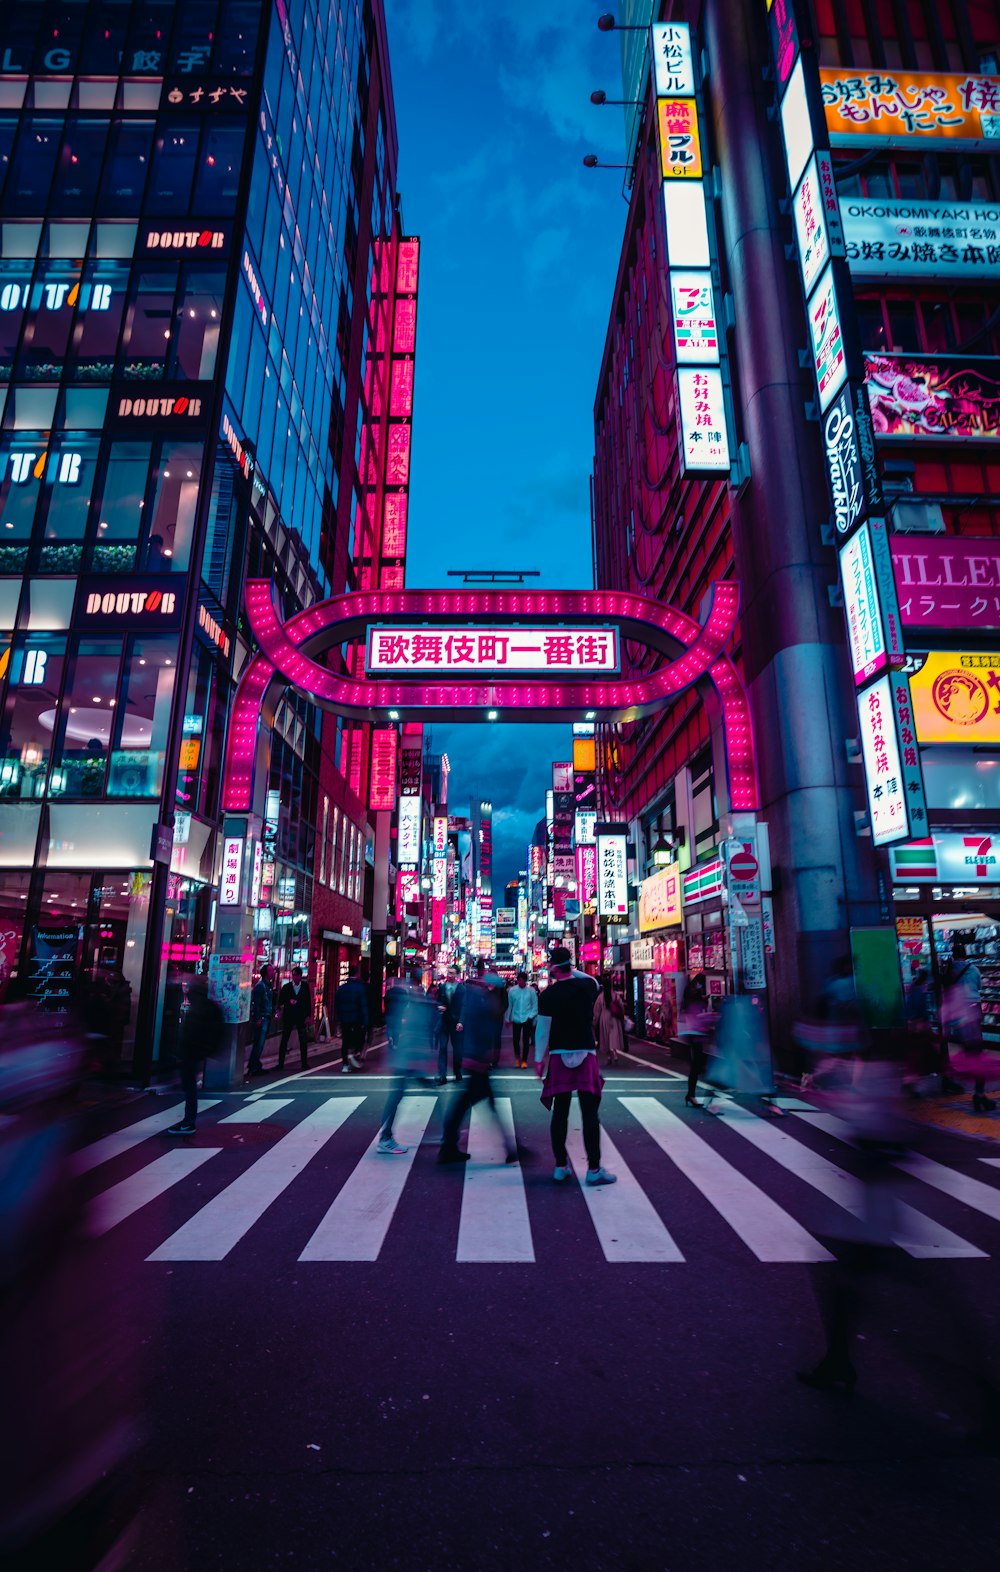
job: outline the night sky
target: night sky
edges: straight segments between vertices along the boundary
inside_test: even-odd
[[[598,6],[532,0],[386,0],[393,85],[400,145],[399,179],[405,228],[422,237],[407,584],[411,587],[460,586],[446,578],[448,568],[509,567],[540,570],[536,587],[591,587],[592,577],[588,479],[593,455],[593,405],[627,211],[620,170],[586,170],[581,157],[591,150],[612,163],[623,160],[623,110],[589,104],[593,88],[621,98],[618,38],[597,32]],[[463,812],[474,795],[494,801],[495,890],[523,866],[525,846],[543,809],[552,758],[570,756],[568,725],[433,725],[433,748],[451,758],[451,811]]]

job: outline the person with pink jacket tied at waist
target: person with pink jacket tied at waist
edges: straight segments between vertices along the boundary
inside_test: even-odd
[[[592,1019],[599,986],[592,977],[574,970],[568,949],[556,946],[550,957],[550,983],[539,999],[535,1044],[535,1070],[544,1081],[540,1100],[552,1113],[550,1132],[555,1163],[554,1179],[562,1184],[572,1176],[566,1145],[570,1106],[575,1091],[580,1106],[587,1163],[586,1184],[593,1186],[613,1184],[617,1179],[601,1165],[599,1110],[603,1081],[598,1066]]]

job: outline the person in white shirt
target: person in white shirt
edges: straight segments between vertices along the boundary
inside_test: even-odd
[[[532,1050],[538,1011],[538,997],[534,988],[528,985],[526,973],[521,972],[517,975],[515,987],[510,990],[508,997],[508,1005],[505,1019],[512,1023],[514,1057],[516,1066],[524,1069],[528,1068],[528,1054]]]

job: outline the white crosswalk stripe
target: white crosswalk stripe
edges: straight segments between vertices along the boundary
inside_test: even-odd
[[[163,1132],[183,1117],[185,1106],[181,1103],[165,1109],[105,1137],[80,1150],[74,1158],[78,1173],[84,1173],[134,1148],[152,1136]],[[202,1113],[216,1106],[220,1099],[201,1099],[198,1104],[198,1112]]]
[[[858,1219],[864,1221],[867,1215],[867,1192],[859,1180],[801,1142],[735,1103],[725,1105],[725,1123],[765,1154]],[[897,1244],[915,1258],[981,1258],[985,1253],[908,1205],[893,1199],[893,1236]]]
[[[837,1237],[836,1226],[814,1227],[807,1208],[801,1222],[785,1207],[798,1205],[786,1179],[778,1205],[761,1168],[752,1180],[722,1154],[734,1137],[752,1146],[775,1170],[810,1188],[854,1218],[863,1219],[869,1196],[860,1180],[790,1132],[799,1122],[851,1144],[849,1125],[809,1104],[792,1108],[793,1120],[778,1126],[730,1100],[721,1100],[721,1120],[689,1120],[670,1110],[668,1095],[645,1092],[605,1097],[606,1105],[620,1104],[630,1121],[614,1140],[602,1129],[603,1160],[618,1177],[614,1187],[588,1187],[579,1112],[575,1107],[568,1139],[570,1160],[585,1202],[585,1213],[572,1198],[560,1217],[587,1217],[606,1260],[612,1263],[682,1263],[685,1258],[668,1225],[676,1208],[707,1203],[761,1262],[805,1263],[830,1261],[827,1233]],[[258,1097],[239,1102],[205,1099],[203,1109],[215,1109],[215,1123],[198,1128],[262,1125],[273,1118],[280,1137],[148,1255],[148,1261],[222,1261],[365,1102],[374,1126],[382,1096],[355,1095]],[[473,1109],[469,1127],[470,1161],[460,1170],[462,1193],[457,1235],[450,1245],[457,1263],[536,1263],[532,1214],[549,1182],[545,1166],[506,1165],[504,1145],[515,1141],[516,1100],[497,1097],[503,1137],[483,1104]],[[325,1214],[301,1250],[301,1261],[375,1262],[382,1252],[415,1166],[425,1167],[432,1153],[418,1153],[439,1100],[421,1093],[402,1100],[395,1130],[407,1153],[392,1157],[376,1152],[377,1134],[343,1180],[332,1159],[322,1178],[333,1194]],[[248,1154],[232,1145],[172,1147],[90,1200],[85,1216],[90,1233],[103,1236],[170,1190],[173,1207],[183,1208],[187,1181],[217,1155],[241,1165]],[[991,1240],[983,1248],[893,1195],[892,1231],[898,1245],[918,1260],[986,1259]],[[895,1164],[903,1174],[995,1222],[1000,1222],[1000,1187],[915,1153]],[[83,1174],[159,1135],[182,1111],[175,1105],[85,1147],[75,1160]],[[646,1145],[642,1183],[629,1165],[630,1147],[649,1136],[672,1167]],[[663,1166],[652,1191],[647,1176],[649,1163]],[[297,1251],[302,1243],[292,1235],[287,1247]],[[199,1189],[189,1186],[193,1206]]]
[[[633,1115],[684,1174],[697,1185],[702,1194],[760,1260],[775,1263],[828,1261],[834,1257],[783,1209],[714,1150],[681,1119],[653,1097],[622,1097],[619,1102]]]
[[[363,1101],[361,1097],[328,1099],[301,1120],[272,1148],[146,1258],[152,1261],[221,1261]]]
[[[523,1175],[519,1164],[507,1164],[505,1144],[486,1103],[482,1102],[473,1107],[470,1120],[468,1148],[471,1160],[465,1165],[462,1202],[456,1259],[461,1262],[533,1262],[535,1258]],[[513,1147],[515,1139],[511,1098],[496,1098],[496,1112],[504,1127],[507,1145]]]
[[[436,1103],[436,1098],[424,1096],[403,1097],[394,1126],[395,1140],[409,1149],[399,1156],[378,1153],[378,1135],[352,1172],[299,1257],[303,1261],[376,1261],[412,1168],[418,1146]]]

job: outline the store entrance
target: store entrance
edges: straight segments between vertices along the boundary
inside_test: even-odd
[[[1000,886],[991,886],[984,890],[928,889],[915,899],[906,897],[902,891],[895,891],[897,941],[904,988],[908,989],[917,970],[926,969],[932,978],[937,1023],[940,1027],[940,1005],[943,983],[957,938],[964,944],[967,958],[979,971],[981,983],[982,1033],[984,1041],[1000,1043]]]

